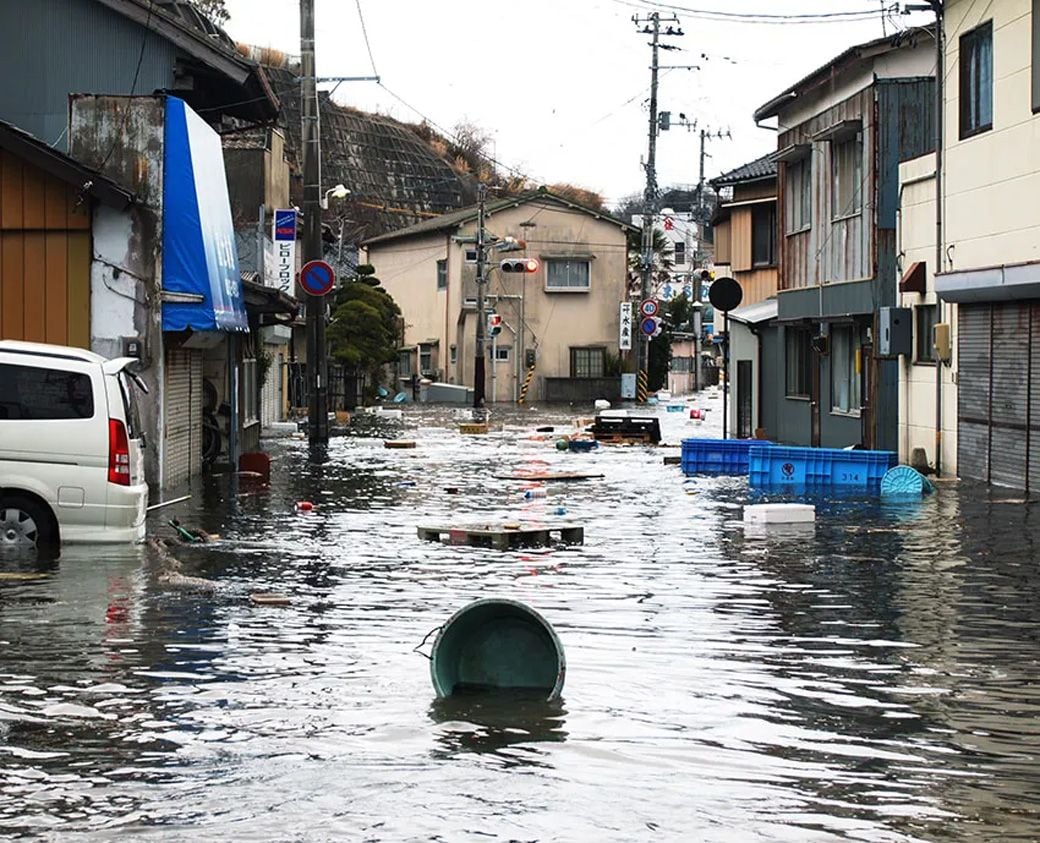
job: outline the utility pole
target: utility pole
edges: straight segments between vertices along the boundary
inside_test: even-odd
[[[301,54],[302,167],[303,173],[303,261],[322,259],[321,224],[320,139],[316,81],[314,29],[314,0],[300,0]],[[326,344],[325,337],[325,298],[306,294],[307,345],[308,431],[310,445],[326,445],[329,437],[328,420]]]
[[[943,195],[944,93],[945,66],[944,7],[944,0],[929,0],[936,17],[935,37],[936,41],[935,113],[934,117],[935,133],[935,161],[936,205],[935,214],[936,236],[935,266],[933,272],[933,280],[943,269],[943,236],[944,232]],[[935,396],[936,404],[935,457],[934,462],[936,477],[942,477],[943,418],[942,395],[943,362],[936,353],[936,373]],[[942,322],[943,302],[936,297],[936,323]]]
[[[477,223],[477,256],[476,273],[477,295],[477,317],[475,337],[474,376],[474,401],[473,406],[475,410],[482,410],[485,405],[485,342],[487,317],[485,311],[485,277],[486,266],[485,243],[485,222],[486,186],[482,181],[477,187],[478,218]]]
[[[641,300],[650,298],[653,266],[653,238],[654,224],[657,211],[656,152],[658,125],[657,99],[660,43],[662,18],[659,13],[654,12],[643,18],[634,15],[632,19],[636,25],[643,24],[641,32],[653,36],[650,45],[652,49],[650,106],[648,134],[648,155],[645,167],[646,177],[642,233],[641,283]],[[638,351],[637,401],[644,404],[647,400],[648,386],[649,337],[640,331]],[[683,35],[681,28],[668,26],[665,35]],[[672,16],[664,20],[678,24],[678,18]],[[675,49],[666,45],[664,49]]]

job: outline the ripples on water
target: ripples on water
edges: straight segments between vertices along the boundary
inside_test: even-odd
[[[508,430],[488,437],[459,437],[447,410],[406,410],[416,451],[385,451],[380,431],[334,439],[325,465],[308,467],[305,442],[272,443],[277,460],[271,489],[225,501],[225,487],[211,482],[169,514],[225,536],[222,544],[179,551],[188,573],[218,579],[225,589],[213,598],[159,588],[154,565],[138,551],[72,549],[52,565],[0,564],[0,572],[47,574],[35,580],[0,579],[0,835],[105,840],[120,835],[176,839],[551,840],[1030,840],[1040,837],[1037,535],[1036,505],[1001,502],[1017,494],[949,484],[919,506],[886,507],[872,501],[820,501],[815,536],[746,537],[739,521],[748,492],[742,479],[683,478],[651,448],[617,448],[573,456],[529,437],[536,424],[570,424],[558,411],[501,411]],[[559,704],[433,699],[427,661],[412,651],[426,633],[471,599],[494,595],[527,601],[552,621],[567,651],[568,681]],[[417,522],[552,516],[556,506],[587,525],[585,546],[503,553],[418,542]],[[562,495],[524,502],[521,483],[494,479],[502,469],[549,467],[603,471],[607,478],[566,486]],[[287,592],[294,602],[288,608],[251,607],[247,595],[256,589]],[[700,434],[683,418],[661,413],[667,440]],[[293,501],[315,500],[315,514],[296,516]]]

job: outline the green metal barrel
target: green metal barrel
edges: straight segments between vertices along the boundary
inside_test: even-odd
[[[537,612],[520,602],[506,599],[481,599],[469,604],[455,613],[440,630],[434,642],[431,655],[431,678],[439,698],[462,694],[506,691],[547,700],[557,699],[561,694],[565,677],[565,658],[563,648],[552,626]]]

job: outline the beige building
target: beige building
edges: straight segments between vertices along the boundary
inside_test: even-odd
[[[542,190],[519,197],[492,201],[487,204],[486,231],[500,242],[514,237],[524,248],[506,253],[490,249],[486,307],[502,317],[502,330],[488,345],[487,402],[515,402],[530,366],[535,370],[526,400],[565,401],[620,397],[619,352],[620,305],[626,298],[627,235],[636,229],[624,222]],[[471,207],[371,239],[363,245],[381,283],[399,305],[404,319],[404,340],[398,362],[398,376],[404,381],[414,374],[436,382],[473,386],[476,309],[476,207]],[[539,270],[531,274],[500,272],[501,259],[533,256],[539,260]]]
[[[946,0],[943,195],[944,223],[941,266],[935,280],[934,160],[930,155],[901,165],[902,200],[903,304],[914,307],[915,358],[903,372],[903,448],[926,447],[929,461],[934,460],[936,423],[936,367],[927,357],[934,354],[929,337],[932,322],[948,326],[953,338],[950,364],[940,367],[943,414],[943,474],[954,469],[961,477],[1024,489],[1040,486],[1040,390],[1034,389],[1040,362],[1040,0],[996,0],[983,4],[962,0]]]

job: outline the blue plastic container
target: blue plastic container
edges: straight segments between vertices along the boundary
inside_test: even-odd
[[[897,454],[893,452],[776,446],[762,447],[752,446],[749,451],[749,483],[751,488],[796,492],[815,491],[857,491],[879,493],[882,478],[889,469],[897,463]]]
[[[753,446],[772,447],[772,443],[763,440],[747,439],[703,439],[691,438],[682,440],[681,466],[684,474],[688,476],[701,474],[714,475],[747,475],[749,468],[749,449]]]

